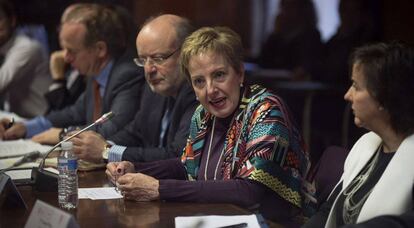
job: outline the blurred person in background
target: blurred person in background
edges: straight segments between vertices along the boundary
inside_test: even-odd
[[[29,118],[44,114],[48,110],[48,105],[43,95],[46,91],[51,81],[48,68],[48,58],[47,54],[40,43],[21,34],[16,34],[16,27],[17,21],[15,9],[12,2],[8,0],[0,0],[0,100],[5,102],[3,108],[7,111],[13,112],[22,117]]]
[[[8,129],[4,128],[10,121],[3,118],[0,130],[0,135],[2,139],[31,138],[39,143],[56,144],[64,132],[63,129],[72,126],[80,126],[92,123],[103,114],[110,111],[116,113],[113,118],[99,126],[95,126],[94,130],[105,136],[112,135],[124,127],[134,116],[138,108],[141,95],[141,90],[144,83],[142,68],[137,67],[133,62],[130,56],[124,56],[126,45],[126,36],[122,22],[117,13],[111,9],[101,5],[84,3],[86,4],[77,4],[63,16],[60,33],[60,43],[64,52],[64,60],[83,75],[87,76],[87,84],[85,92],[74,104],[58,111],[51,112],[44,116],[40,116],[22,123],[17,123]]]
[[[187,19],[172,14],[164,14],[148,19],[144,24],[136,39],[136,50],[139,56],[135,60],[136,64],[144,68],[146,81],[143,92],[141,105],[133,120],[124,129],[113,135],[105,138],[97,133],[90,131],[85,132],[72,139],[75,155],[84,160],[97,163],[106,160],[110,162],[126,160],[136,162],[153,161],[171,158],[179,157],[188,137],[190,121],[192,115],[198,103],[192,89],[185,76],[180,72],[179,55],[184,39],[193,31],[193,27]]]
[[[317,28],[317,18],[312,0],[281,0],[279,4],[279,13],[275,19],[274,31],[270,35],[263,45],[258,60],[259,65],[264,68],[284,69],[292,72],[292,78],[299,80],[310,79],[319,73],[318,68],[321,55],[322,46],[320,38],[320,33]]]

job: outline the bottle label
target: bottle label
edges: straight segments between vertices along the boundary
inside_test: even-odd
[[[76,170],[77,168],[77,160],[75,159],[68,159],[67,162],[68,170]]]
[[[63,158],[58,158],[58,166],[60,167],[67,166],[68,160],[69,159]]]

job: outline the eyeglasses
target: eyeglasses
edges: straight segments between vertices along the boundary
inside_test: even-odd
[[[177,48],[177,49],[170,53],[171,54],[163,55],[156,55],[152,57],[150,56],[146,57],[142,57],[134,58],[133,60],[137,66],[142,67],[144,67],[147,62],[151,65],[155,65],[159,66],[163,64],[168,59],[176,53],[180,48]]]

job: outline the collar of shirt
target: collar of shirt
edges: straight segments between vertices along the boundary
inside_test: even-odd
[[[103,97],[109,77],[110,73],[111,72],[114,61],[112,60],[110,60],[106,66],[103,69],[97,76],[94,76],[94,78],[97,82],[99,85],[99,90],[101,97]]]
[[[3,44],[0,48],[0,54],[2,55],[6,55],[9,50],[12,46],[15,40],[17,35],[16,34],[14,31],[13,33],[9,39],[9,40],[5,41],[7,42]]]

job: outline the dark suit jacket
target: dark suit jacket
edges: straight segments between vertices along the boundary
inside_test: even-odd
[[[143,69],[136,66],[133,62],[131,58],[125,57],[115,60],[113,67],[109,76],[102,103],[102,114],[112,111],[116,114],[112,119],[93,129],[99,133],[104,137],[108,137],[114,134],[121,129],[132,120],[139,107],[139,103],[141,95],[142,87],[145,81],[144,76]],[[55,127],[82,126],[93,122],[93,117],[94,99],[92,82],[93,78],[89,78],[87,82],[86,90],[73,105],[58,111],[53,111],[45,116],[52,124]]]
[[[67,88],[66,87],[66,80],[62,81],[62,86],[53,90],[49,91],[46,93],[44,95],[49,105],[49,112],[54,110],[58,110],[62,109],[67,106],[74,104],[81,95],[85,90],[86,86],[86,83],[85,76],[81,75],[79,75],[75,80],[69,89]]]
[[[136,115],[134,120],[124,129],[109,139],[119,145],[123,145],[128,146],[123,155],[122,160],[134,161],[136,162],[160,160],[179,156],[184,148],[189,131],[191,117],[198,103],[195,98],[194,92],[188,83],[184,82],[176,98],[168,97],[164,97],[151,91],[148,85],[145,86],[142,98],[140,111]],[[159,141],[161,124],[164,113],[168,105],[170,105],[171,115],[171,119],[163,145],[163,147],[159,147]]]

